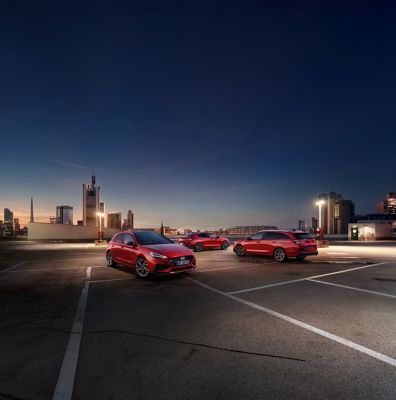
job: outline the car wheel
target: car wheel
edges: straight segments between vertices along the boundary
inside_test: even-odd
[[[194,247],[194,251],[197,252],[201,252],[203,249],[203,245],[200,243],[196,243]]]
[[[240,245],[238,245],[235,249],[235,251],[236,255],[241,257],[246,255],[246,251],[244,247]]]
[[[109,250],[106,254],[106,262],[108,267],[115,267],[116,265],[112,256],[112,254]]]
[[[285,250],[281,248],[276,248],[273,253],[273,258],[274,256],[275,261],[280,262],[284,262],[287,260],[287,256]]]
[[[144,279],[148,277],[150,272],[149,271],[148,264],[145,258],[143,257],[138,257],[136,263],[136,273],[138,277]]]
[[[222,251],[223,250],[227,250],[229,246],[229,243],[225,241],[224,241],[221,246]]]

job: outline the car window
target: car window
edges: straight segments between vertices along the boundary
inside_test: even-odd
[[[294,237],[297,239],[314,239],[314,236],[310,235],[312,234],[306,233],[293,233]]]
[[[124,234],[120,234],[115,238],[115,242],[118,243],[123,243]]]
[[[130,243],[131,242],[135,243],[133,242],[135,242],[132,236],[133,235],[127,234],[125,234],[124,237],[123,243],[126,244]]]
[[[134,232],[135,237],[138,243],[142,245],[147,245],[166,244],[173,244],[175,243],[171,240],[155,232],[151,231],[143,231],[139,232]]]
[[[279,232],[265,232],[264,236],[264,240],[291,240],[291,239],[287,234]]]
[[[202,238],[208,238],[211,236],[207,233],[199,233],[198,236]]]
[[[250,237],[251,240],[261,240],[263,237],[263,233],[259,232],[251,236]]]

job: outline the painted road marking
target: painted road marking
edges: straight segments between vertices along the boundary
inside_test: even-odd
[[[200,282],[190,277],[186,277],[191,281],[213,292],[235,301],[239,302],[250,307],[266,313],[295,325],[329,339],[379,360],[396,368],[396,359],[390,357],[361,345],[338,336],[308,324],[272,310],[238,297],[228,293],[223,292],[219,290]]]
[[[231,295],[244,293],[274,287],[279,286],[301,282],[307,280],[311,280],[327,276],[344,273],[356,270],[368,268],[389,263],[387,262],[380,262],[382,263],[373,264],[357,267],[347,269],[330,273],[312,276],[293,280],[270,284],[244,289],[236,291],[226,292]]]
[[[56,267],[52,268],[40,268],[34,269],[22,270],[2,271],[0,272],[19,273],[31,272],[42,271],[48,271],[67,270],[80,270],[85,268],[87,267]],[[91,266],[93,267],[88,267],[91,268],[107,268],[104,266]]]
[[[261,266],[260,263],[253,263],[255,264],[250,263],[249,264],[234,266],[230,267],[218,268],[213,269],[195,270],[194,273],[210,272],[215,271],[217,271],[233,269],[249,267],[257,266]],[[266,264],[268,264],[267,262]]]
[[[345,285],[338,284],[330,282],[323,281],[312,279],[308,279],[308,281],[312,282],[321,283],[327,285],[334,286],[347,289],[358,291],[366,293],[378,295],[392,298],[396,298],[396,295],[393,295],[375,291],[353,287]]]
[[[19,267],[20,266],[26,263],[26,261],[22,261],[24,262],[21,262],[10,267],[4,270],[1,270],[0,273],[3,273],[8,272]],[[17,271],[19,272],[24,272],[22,271]],[[15,272],[16,272],[16,271],[12,271]]]
[[[94,280],[90,281],[91,284],[94,283],[111,282],[114,281],[133,280],[137,278],[131,277],[129,277],[131,278],[122,278],[108,279],[98,280]]]
[[[81,293],[74,320],[62,364],[53,396],[53,400],[71,400],[73,391],[80,346],[84,320],[89,288],[89,280],[87,281]],[[87,272],[87,280],[91,275],[91,267],[88,267]]]

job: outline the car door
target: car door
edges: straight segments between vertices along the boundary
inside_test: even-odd
[[[267,237],[265,242],[266,242],[265,246],[267,249],[267,253],[271,255],[272,255],[274,250],[279,247],[284,249],[288,255],[291,245],[292,247],[293,243],[291,239],[287,234],[280,232],[268,232],[268,237]]]
[[[114,261],[121,261],[120,257],[121,255],[121,249],[122,251],[121,245],[123,242],[123,240],[124,234],[118,234],[114,239],[112,243],[112,247],[111,250]]]
[[[211,234],[213,235],[209,235],[211,236],[210,245],[212,247],[220,247],[221,243],[221,240],[219,235]]]
[[[136,264],[137,252],[136,240],[135,239],[131,234],[127,233],[125,235],[124,233],[124,238],[122,246],[123,246],[122,253],[123,258],[122,262],[128,265],[134,266]]]
[[[276,246],[277,233],[275,232],[264,232],[263,235],[262,239],[259,246],[260,248],[260,253],[264,255],[272,255],[273,251]]]
[[[263,234],[262,232],[258,232],[247,239],[245,246],[245,248],[247,252],[256,253],[260,254],[262,252],[261,249],[262,240]]]
[[[197,242],[203,243],[202,244],[204,248],[208,248],[211,247],[211,239],[210,234],[206,233],[199,233]]]

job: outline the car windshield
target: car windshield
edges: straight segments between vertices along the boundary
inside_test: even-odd
[[[314,238],[311,234],[307,233],[295,233],[292,235],[294,235],[296,239],[312,239]]]
[[[167,244],[174,243],[174,242],[167,238],[155,232],[149,231],[145,232],[135,232],[134,234],[136,239],[139,244],[144,245],[148,245]]]

